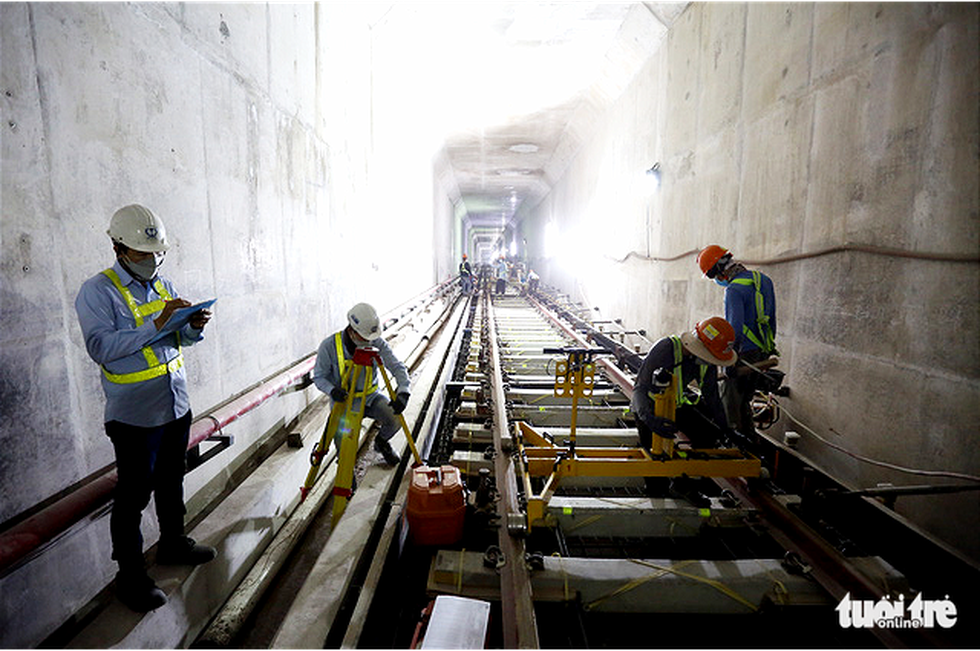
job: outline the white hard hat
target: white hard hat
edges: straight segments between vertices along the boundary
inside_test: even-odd
[[[166,235],[166,230],[163,222],[146,207],[136,204],[132,204],[119,209],[113,214],[107,232],[113,242],[122,244],[131,249],[143,252],[163,252],[170,248]]]
[[[348,313],[348,320],[350,325],[358,335],[367,340],[373,340],[380,336],[380,322],[376,311],[373,306],[366,303],[359,303],[350,309]]]

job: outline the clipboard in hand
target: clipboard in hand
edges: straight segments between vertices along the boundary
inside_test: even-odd
[[[159,332],[149,341],[147,345],[152,344],[182,328],[188,323],[191,316],[198,311],[208,308],[215,303],[216,299],[211,299],[187,307],[178,309],[172,313],[170,318]]]

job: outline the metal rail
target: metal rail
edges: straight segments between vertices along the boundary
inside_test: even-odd
[[[500,355],[497,344],[497,332],[492,304],[485,293],[483,299],[484,314],[488,322],[490,354],[492,370],[493,434],[495,456],[494,463],[497,486],[501,496],[500,506],[504,511],[504,525],[499,530],[499,546],[506,560],[501,572],[501,600],[504,641],[505,648],[540,648],[535,620],[530,578],[525,561],[525,548],[523,542],[511,535],[507,521],[510,515],[520,513],[516,488],[516,474],[510,458],[511,445],[504,443],[510,439],[509,422],[506,410],[506,394],[504,390]]]

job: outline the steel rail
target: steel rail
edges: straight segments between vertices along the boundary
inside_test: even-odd
[[[742,480],[716,479],[719,484],[730,490],[744,503],[754,506],[771,525],[769,533],[775,541],[787,550],[798,554],[810,567],[810,574],[834,599],[841,600],[848,593],[855,599],[880,600],[884,589],[860,570],[817,532],[790,511],[771,494],[750,490]],[[889,648],[946,647],[930,629],[890,629],[876,626],[869,631]]]
[[[516,475],[508,450],[504,445],[505,437],[510,437],[506,406],[506,396],[503,384],[501,360],[497,344],[497,334],[493,309],[490,299],[484,293],[484,319],[488,321],[490,356],[492,371],[491,393],[493,404],[493,418],[494,464],[497,486],[501,497],[498,508],[503,508],[502,525],[498,531],[498,545],[504,555],[505,563],[501,569],[501,599],[503,642],[504,648],[540,648],[533,605],[530,576],[525,560],[525,544],[511,535],[508,525],[509,515],[520,513],[516,488]]]
[[[627,398],[631,399],[633,392],[633,381],[628,375],[607,358],[602,357],[597,359],[597,364],[603,367],[611,380],[617,385]],[[583,346],[589,346],[589,341],[571,327],[535,298],[529,295],[527,299],[542,313],[565,334]]]

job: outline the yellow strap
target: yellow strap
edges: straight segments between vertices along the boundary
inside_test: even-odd
[[[674,355],[674,363],[676,370],[672,376],[675,386],[676,406],[691,405],[695,405],[699,402],[700,398],[701,387],[703,384],[707,369],[707,365],[700,365],[697,393],[694,400],[690,400],[685,394],[685,390],[690,382],[684,383],[682,365],[683,361],[682,344],[680,338],[676,336],[670,336],[672,342]]]
[[[559,560],[559,565],[563,576],[564,592],[564,601],[566,602],[570,601],[569,593],[568,576],[563,564],[563,558],[560,553],[556,551],[552,553],[552,556],[556,556]]]
[[[604,601],[617,595],[628,591],[650,580],[658,578],[668,573],[672,573],[708,585],[717,590],[753,611],[757,611],[758,607],[729,587],[719,581],[680,571],[681,567],[696,562],[692,560],[680,562],[671,567],[663,566],[645,561],[634,559],[629,559],[633,562],[659,571],[645,577],[641,577],[627,583],[614,591],[583,606],[585,610],[591,610]]]
[[[131,384],[149,380],[170,373],[175,372],[183,366],[183,359],[182,354],[179,354],[167,363],[159,364],[144,370],[131,373],[117,374],[110,373],[103,365],[102,369],[105,376],[109,381],[118,384]]]
[[[771,353],[774,349],[774,337],[769,326],[769,318],[764,309],[764,299],[761,290],[761,276],[759,271],[751,271],[752,279],[742,278],[731,280],[733,284],[749,286],[754,286],[755,293],[756,323],[762,340],[744,323],[742,328],[743,334],[764,353]]]
[[[464,565],[465,551],[467,551],[463,547],[459,553],[459,562],[457,578],[456,590],[457,594],[462,594],[463,571]]]
[[[161,311],[165,305],[165,301],[173,299],[159,278],[155,280],[153,287],[161,299],[139,304],[130,290],[123,284],[114,269],[110,268],[103,271],[117,289],[133,315],[137,328],[144,324],[144,317]],[[161,363],[150,346],[144,346],[141,351],[147,363],[148,369],[131,373],[117,374],[111,373],[102,365],[102,369],[105,376],[109,381],[119,384],[132,384],[152,379],[181,368],[183,364],[182,354],[178,351],[178,356],[165,363]],[[180,352],[180,338],[177,334],[177,347]]]
[[[629,591],[648,581],[661,577],[673,571],[669,568],[656,566],[636,560],[630,559],[633,562],[639,563],[653,567],[660,571],[630,581],[609,593],[582,606],[585,611],[591,610],[605,601],[618,595]],[[677,564],[677,568],[696,562],[692,560],[686,560]]]
[[[585,518],[581,521],[565,529],[565,533],[570,533],[580,528],[587,526],[596,522],[602,518],[602,516],[597,514]]]

